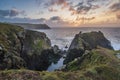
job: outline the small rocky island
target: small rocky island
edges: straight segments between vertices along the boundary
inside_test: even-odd
[[[103,33],[99,30],[98,32],[94,31],[86,33],[81,33],[81,32],[75,36],[67,52],[66,51],[66,56],[64,61],[65,67],[59,70],[57,70],[53,72],[48,72],[46,71],[50,64],[59,60],[61,57],[63,53],[55,46],[53,47],[51,46],[51,42],[45,33],[39,32],[34,31],[25,29],[19,26],[9,24],[1,23],[0,24],[0,74],[0,80],[120,80],[120,59],[116,56],[120,51],[115,51],[111,45],[110,41],[105,38]]]

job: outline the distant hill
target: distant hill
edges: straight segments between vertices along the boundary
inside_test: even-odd
[[[36,24],[24,23],[14,23],[14,25],[20,26],[24,28],[25,29],[50,29],[50,27],[48,25],[44,24]]]

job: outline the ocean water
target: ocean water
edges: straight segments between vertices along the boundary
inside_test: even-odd
[[[34,30],[37,31],[42,32],[46,33],[46,34],[49,38],[51,41],[52,46],[57,45],[58,45],[60,49],[65,50],[65,46],[67,45],[69,47],[76,33],[77,35],[81,30],[82,32],[82,33],[94,31],[102,31],[107,39],[111,42],[111,44],[115,50],[120,50],[120,28],[52,28],[54,29],[42,30]],[[57,64],[52,63],[48,68],[48,69],[46,70],[50,72],[55,70],[56,69],[60,69],[63,65],[64,58],[61,58],[57,63]]]
[[[107,39],[111,42],[111,44],[115,50],[120,50],[120,28],[51,28],[53,29],[43,30],[35,30],[38,31],[46,33],[46,34],[49,38],[51,40],[52,46],[54,45],[58,45],[60,49],[64,50],[66,45],[69,47],[71,42],[73,39],[76,33],[77,35],[81,30],[84,34],[84,32],[99,31],[102,31]]]

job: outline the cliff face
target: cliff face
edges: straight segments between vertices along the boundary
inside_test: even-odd
[[[5,68],[9,69],[14,68],[12,69],[18,68],[25,67],[25,63],[24,61],[20,56],[20,54],[22,50],[22,43],[21,45],[22,40],[24,37],[23,33],[24,31],[22,28],[7,24],[4,24],[0,23],[0,69],[7,69]]]
[[[112,49],[113,51],[113,47],[111,45],[110,41],[106,39],[101,31],[97,32],[93,31],[94,32],[85,33],[81,33],[80,31],[80,33],[76,35],[71,44],[69,48],[69,50],[66,58],[64,62],[65,63],[67,63],[73,60],[78,57],[81,57],[84,53],[86,50],[90,50],[95,49],[99,46],[105,48]]]
[[[37,32],[29,30],[24,30],[23,28],[16,26],[12,26],[14,25],[0,23],[0,69],[13,69],[25,67],[29,69],[38,70],[46,70],[48,66],[49,66],[52,61],[51,60],[51,56],[55,57],[58,56],[56,57],[60,56],[58,54],[54,54],[54,52],[51,48],[51,43],[47,36],[45,36],[47,35],[41,32]]]
[[[76,35],[71,44],[69,49],[76,49],[74,48],[79,49],[88,50],[97,48],[97,46],[99,46],[110,49],[114,49],[113,48],[111,45],[110,41],[106,39],[104,35],[101,31],[97,32],[95,31],[91,31],[93,32],[85,33],[81,33],[80,31],[80,33]]]
[[[22,56],[25,61],[27,64],[28,69],[39,70],[44,70],[48,67],[50,63],[49,62],[49,58],[48,58],[49,56],[46,50],[46,52],[43,51],[51,48],[51,43],[47,36],[43,33],[34,31],[26,30],[25,33],[25,38],[23,44],[23,49]],[[50,53],[50,50],[49,51]]]

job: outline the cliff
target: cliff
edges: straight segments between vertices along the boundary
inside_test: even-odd
[[[77,33],[71,44],[69,50],[72,49],[79,49],[88,50],[97,48],[97,46],[99,46],[110,49],[114,49],[113,48],[111,45],[110,41],[106,39],[104,35],[101,31],[97,32],[95,31],[91,31],[93,32],[81,33],[81,31],[78,35]]]
[[[48,25],[44,24],[36,24],[24,23],[14,23],[14,25],[20,26],[24,28],[25,29],[50,29],[50,27]]]
[[[12,69],[10,68],[14,69],[18,68],[25,67],[25,63],[23,59],[20,57],[22,55],[20,54],[22,50],[22,44],[21,44],[23,37],[24,39],[23,31],[24,33],[24,29],[19,27],[14,26],[9,24],[0,23],[0,69]]]
[[[59,56],[58,54],[54,54],[54,52],[51,48],[51,43],[49,39],[48,38],[45,33],[39,32],[28,30],[24,30],[22,27],[8,24],[2,23],[0,23],[0,69],[14,69],[25,68],[35,70],[46,70],[51,63],[51,62],[55,61],[52,59],[51,61],[51,57],[59,58]]]
[[[106,39],[104,35],[101,31],[97,32],[96,31],[92,31],[92,32],[85,33],[81,33],[81,32],[78,34],[76,34],[69,48],[69,50],[66,58],[64,62],[65,63],[67,63],[75,59],[75,58],[80,57],[83,55],[86,50],[98,49],[97,48],[98,46],[109,49],[112,49],[113,51],[113,47],[111,45],[110,41]]]

